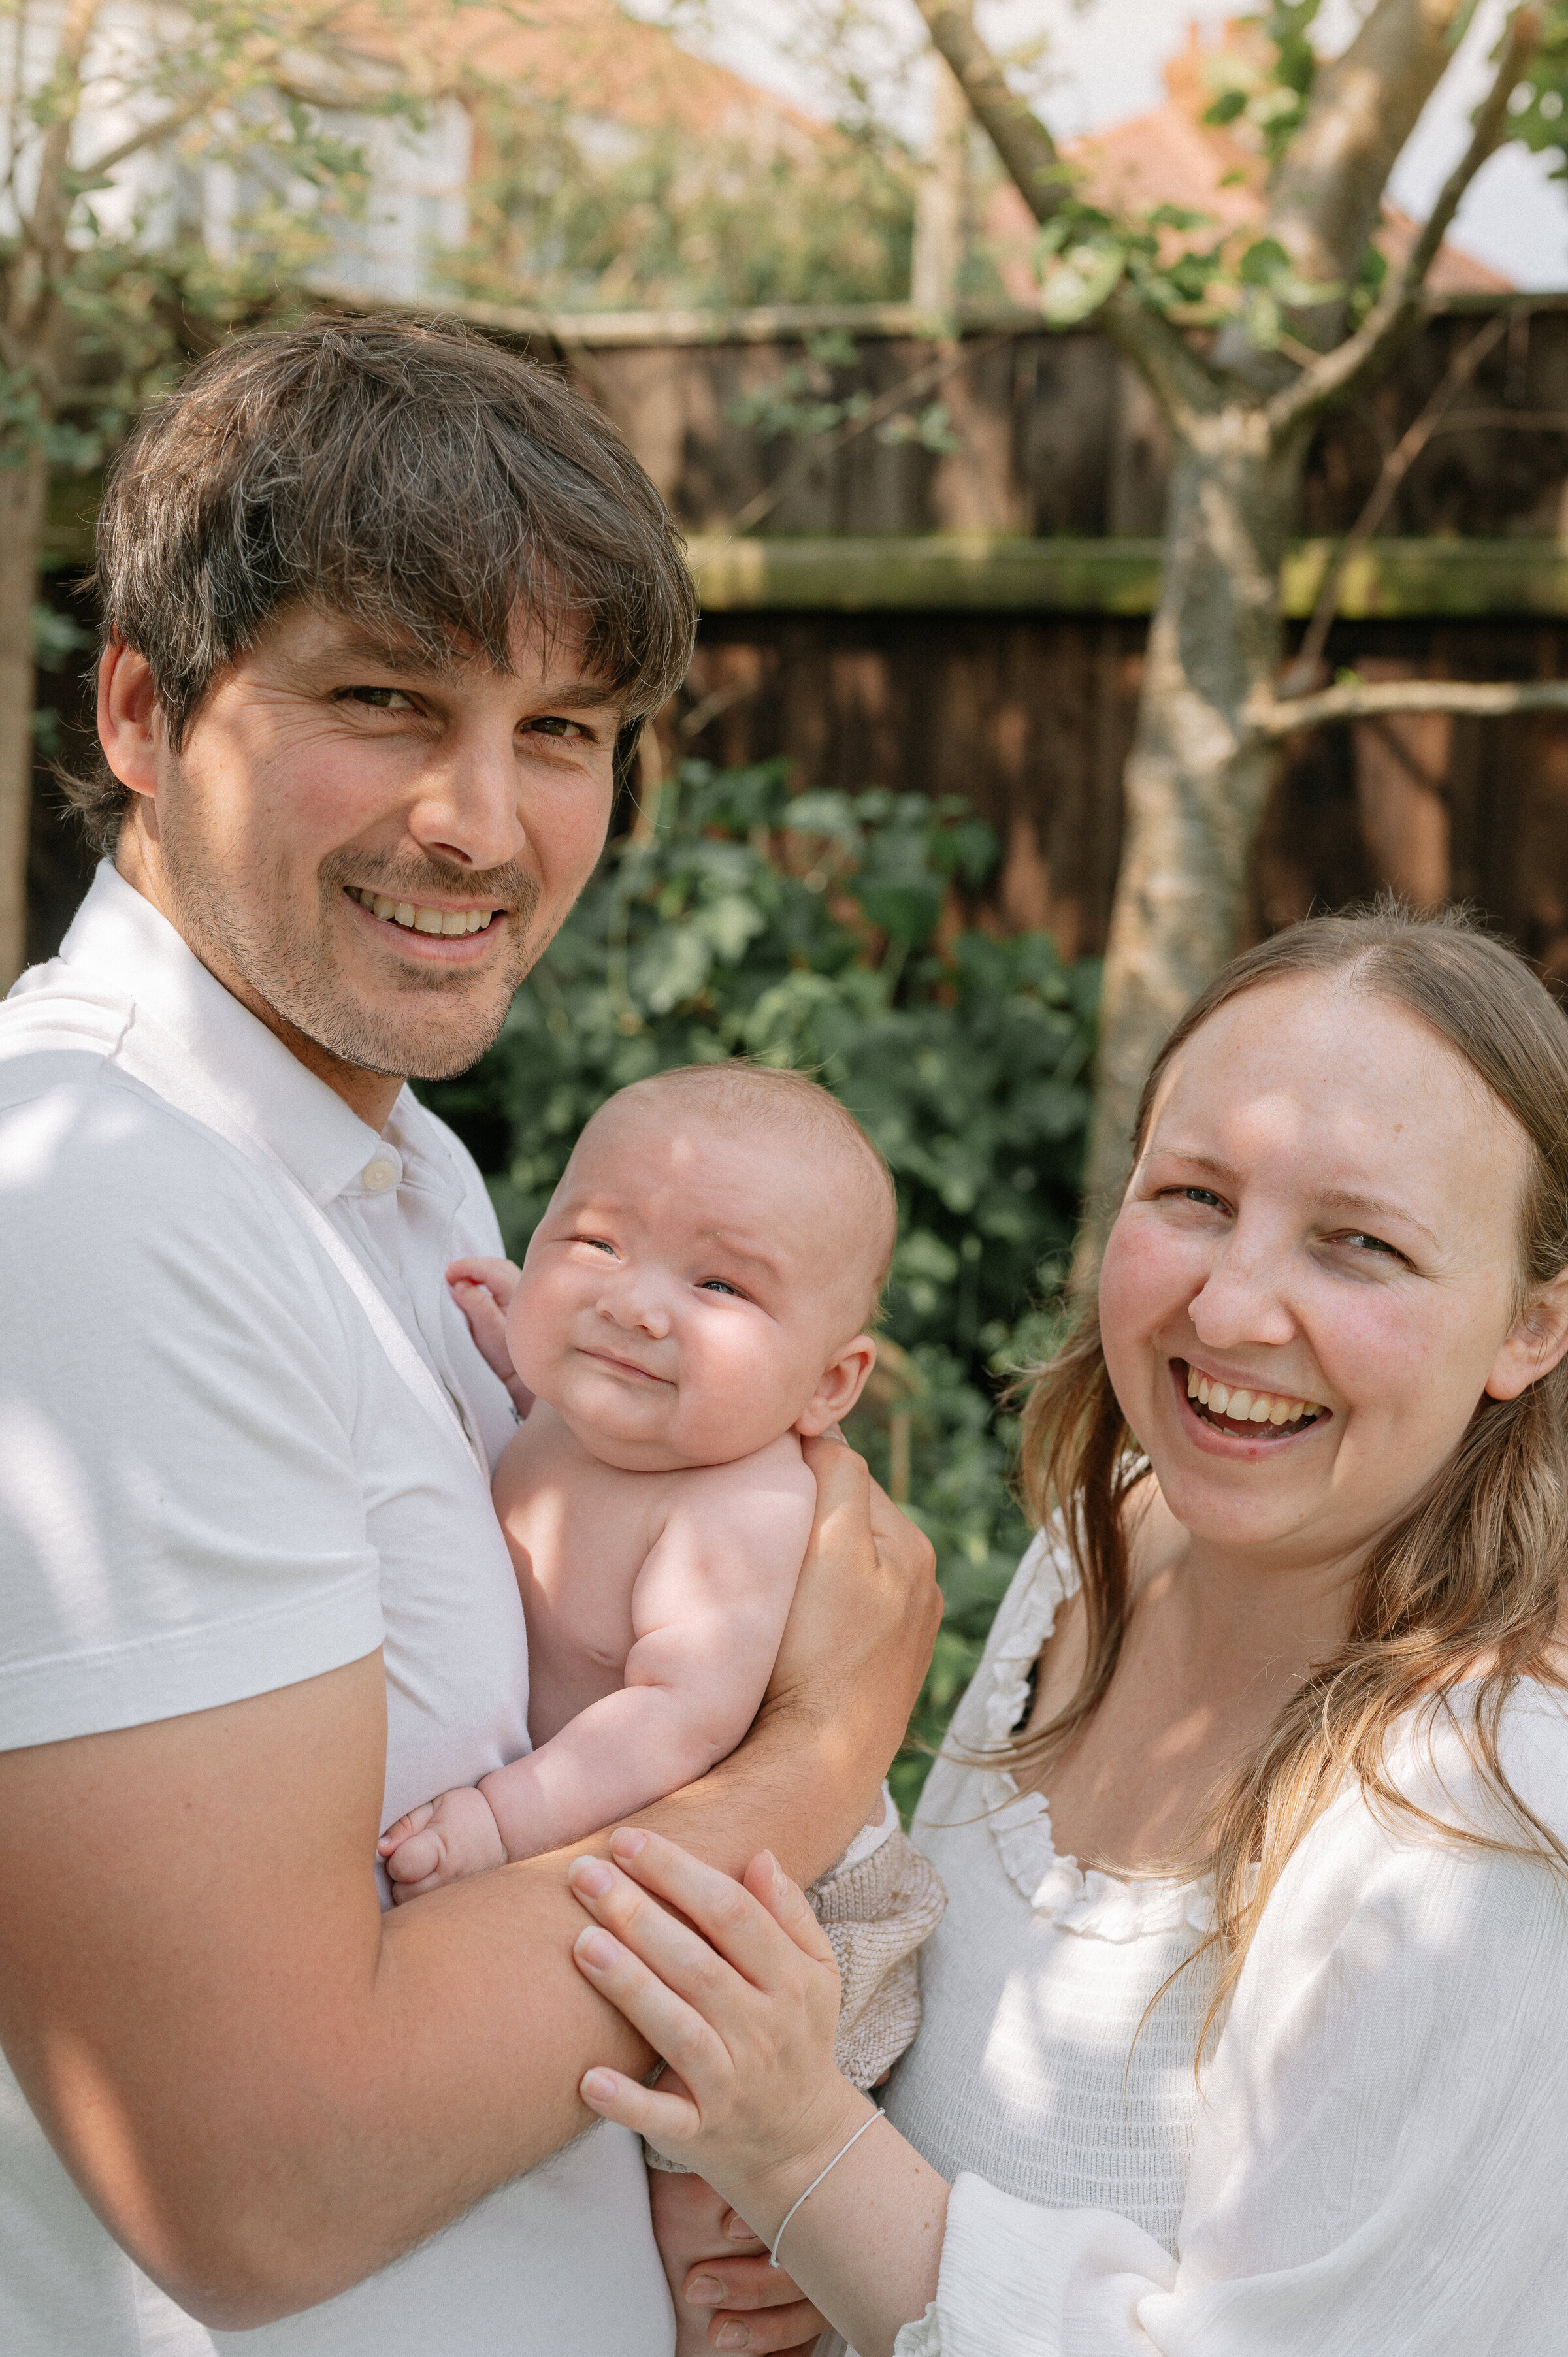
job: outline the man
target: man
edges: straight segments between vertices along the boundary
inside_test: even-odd
[[[79,796],[109,855],[56,963],[26,977],[0,1016],[0,1224],[8,1345],[0,1383],[0,2344],[11,2357],[193,2357],[242,2331],[255,2357],[664,2357],[672,2331],[636,2148],[575,2099],[585,2067],[649,2060],[575,1972],[564,1856],[507,1867],[390,1914],[381,1911],[372,1854],[381,1826],[431,1792],[474,1780],[527,1747],[525,1632],[487,1480],[513,1415],[444,1287],[447,1259],[499,1246],[474,1165],[403,1085],[470,1065],[594,866],[608,823],[617,755],[683,672],[693,614],[678,542],[655,492],[608,425],[546,373],[462,337],[379,322],[317,325],[225,348],[137,429],[107,492],[100,527],[102,773]],[[929,1554],[843,1449],[820,1448],[818,1526],[768,1704],[740,1752],[648,1817],[731,1872],[766,1844],[805,1880],[845,1846],[898,1738],[933,1633]]]

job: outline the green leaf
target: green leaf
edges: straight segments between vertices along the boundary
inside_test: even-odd
[[[1048,327],[1058,330],[1080,323],[1101,307],[1120,282],[1126,265],[1126,250],[1121,241],[1108,237],[1067,246],[1042,285],[1040,310]]]

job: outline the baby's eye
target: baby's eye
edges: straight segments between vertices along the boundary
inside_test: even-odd
[[[738,1289],[722,1279],[703,1280],[697,1289],[712,1290],[734,1297],[742,1297]]]

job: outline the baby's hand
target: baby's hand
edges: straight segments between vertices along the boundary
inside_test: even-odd
[[[486,1361],[505,1384],[521,1416],[526,1417],[533,1397],[515,1373],[506,1338],[505,1317],[522,1274],[516,1265],[501,1259],[470,1257],[455,1260],[446,1270],[447,1281],[468,1322],[475,1341]]]
[[[400,1903],[455,1880],[506,1862],[505,1847],[488,1801],[477,1789],[466,1787],[449,1791],[403,1816],[382,1835],[377,1846],[392,1882],[394,1903]]]

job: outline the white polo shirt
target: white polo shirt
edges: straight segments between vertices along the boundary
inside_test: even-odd
[[[0,1358],[0,1750],[150,1722],[276,1689],[384,1649],[389,1731],[382,1824],[435,1792],[477,1779],[528,1749],[526,1636],[515,1581],[478,1458],[492,1464],[514,1425],[510,1401],[478,1353],[443,1280],[450,1257],[502,1248],[482,1180],[454,1135],[405,1091],[379,1136],[216,982],[157,911],[105,865],[55,961],[25,975],[0,1011],[0,1252],[6,1342]],[[644,2169],[632,2138],[604,2124],[383,2274],[306,2314],[241,2336],[210,2332],[175,2309],[98,2224],[0,2064],[0,2352],[32,2357],[671,2357],[674,2321],[649,2224]],[[345,1244],[397,1323],[391,1346],[422,1363],[401,1375],[338,1261]],[[301,1205],[274,1155],[317,1209]]]

